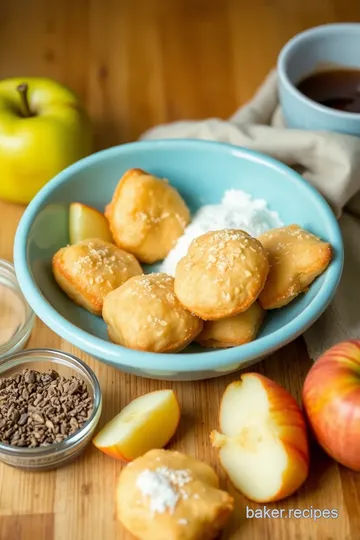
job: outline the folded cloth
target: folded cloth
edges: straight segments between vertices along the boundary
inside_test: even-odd
[[[351,338],[360,340],[360,288],[357,281],[360,277],[360,174],[360,138],[328,132],[315,132],[285,128],[278,100],[277,81],[277,73],[272,71],[250,102],[238,110],[230,119],[226,121],[214,118],[201,121],[182,121],[153,128],[143,134],[141,139],[192,138],[222,141],[249,148],[272,156],[298,170],[304,178],[316,187],[328,201],[338,218],[343,235],[345,247],[345,260],[343,276],[333,302],[324,314],[304,335],[310,357],[315,360],[328,348],[337,342]]]

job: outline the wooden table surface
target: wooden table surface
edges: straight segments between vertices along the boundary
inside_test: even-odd
[[[21,75],[47,75],[68,84],[81,95],[94,121],[97,149],[137,138],[142,131],[154,124],[183,118],[227,117],[250,96],[272,66],[282,45],[294,34],[308,27],[327,22],[342,21],[360,21],[360,3],[356,0],[202,0],[60,0],[46,1],[2,0],[0,22],[0,78]],[[219,403],[224,389],[237,375],[202,382],[166,383],[142,379],[124,374],[85,355],[37,321],[28,347],[53,347],[79,355],[95,370],[104,392],[104,411],[102,422],[108,420],[133,398],[148,391],[171,386],[178,394],[183,412],[181,424],[171,446],[214,465],[221,476],[222,485],[236,496],[236,512],[222,539],[329,540],[357,540],[360,536],[360,477],[333,462],[314,447],[310,478],[297,494],[279,504],[267,505],[274,508],[300,508],[338,509],[338,519],[245,519],[245,505],[258,508],[234,492],[218,465],[216,454],[209,444],[209,431],[216,427]],[[116,522],[114,502],[115,483],[122,465],[90,446],[77,462],[56,471],[41,473],[21,472],[0,464],[0,540],[129,540],[133,538]],[[283,384],[298,399],[303,380],[311,364],[301,339],[256,365],[254,369]],[[24,208],[0,202],[0,257],[11,260],[14,234]]]

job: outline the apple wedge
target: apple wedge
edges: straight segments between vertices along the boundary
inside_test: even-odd
[[[213,431],[210,436],[213,446],[219,449],[219,459],[234,486],[251,500],[262,503],[281,500],[296,491],[305,480],[308,474],[309,462],[308,442],[305,422],[300,409],[293,397],[284,389],[276,383],[258,373],[248,373],[241,376],[240,380],[230,384],[223,395],[220,412],[220,428],[222,432]]]
[[[141,396],[132,401],[97,434],[93,441],[94,445],[103,452],[113,457],[127,462],[133,460],[151,450],[163,448],[175,433],[180,419],[180,408],[175,393],[171,390],[159,390]]]
[[[74,244],[90,238],[97,238],[108,242],[113,243],[112,235],[111,235],[108,223],[104,215],[94,208],[78,202],[73,202],[69,208],[69,234],[70,244]]]

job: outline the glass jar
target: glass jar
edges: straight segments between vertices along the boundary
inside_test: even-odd
[[[35,320],[35,315],[23,296],[18,283],[13,265],[7,261],[0,259],[0,359],[19,350],[23,349],[30,336]]]
[[[48,446],[31,448],[13,446],[6,444],[0,443],[0,460],[7,464],[21,469],[42,470],[56,468],[65,464],[79,456],[91,440],[101,415],[102,403],[101,389],[95,373],[80,359],[67,353],[50,349],[31,349],[18,352],[0,361],[0,378],[6,378],[17,373],[21,373],[25,368],[43,372],[54,370],[61,375],[68,378],[73,375],[85,381],[89,395],[92,397],[93,409],[90,417],[79,430],[62,441]]]

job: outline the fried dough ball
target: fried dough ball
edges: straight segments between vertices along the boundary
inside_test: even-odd
[[[63,291],[76,303],[96,315],[101,316],[104,298],[112,291],[121,285],[131,277],[143,273],[140,265],[133,255],[122,250],[114,245],[99,239],[90,239],[62,248],[53,256],[52,267],[54,278]]]
[[[265,312],[258,302],[254,302],[248,310],[237,315],[225,318],[215,321],[206,321],[202,331],[196,339],[197,343],[206,348],[226,348],[241,345],[253,341],[257,335],[265,316]]]
[[[165,258],[183,232],[190,219],[190,213],[185,203],[176,189],[168,184],[167,180],[158,178],[140,169],[131,169],[124,174],[115,191],[111,203],[106,207],[105,215],[108,220],[115,243],[120,247],[132,253],[142,262],[150,264]]]
[[[259,301],[263,308],[267,310],[283,307],[288,304],[301,293],[306,291],[315,278],[325,271],[331,260],[332,256],[331,245],[296,225],[269,230],[258,238],[264,247],[268,256],[270,264],[270,272],[264,288],[259,297]]]
[[[108,295],[104,302],[103,317],[108,327],[108,333],[111,340],[116,343],[132,349],[154,352],[177,352],[185,348],[199,333],[202,329],[203,323],[200,319],[185,309],[179,302],[174,293],[174,278],[163,273],[136,276],[128,281],[122,286]]]
[[[225,525],[233,510],[234,500],[228,493],[219,489],[218,477],[215,472],[209,465],[176,451],[164,450],[151,450],[124,468],[119,477],[116,494],[117,514],[120,521],[134,536],[140,540],[214,540]]]
[[[175,277],[175,292],[181,304],[189,310],[205,320],[216,320],[246,311],[256,300],[265,283],[269,268],[269,264],[265,251],[260,242],[242,230],[224,229],[224,230],[209,232],[195,239],[190,245],[187,255],[180,260],[176,268]]]

